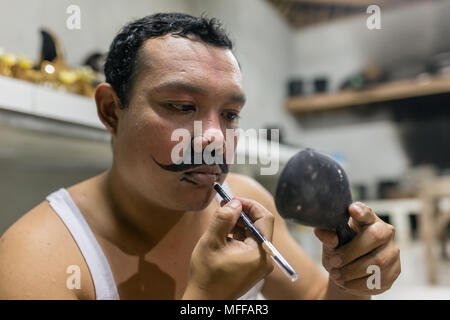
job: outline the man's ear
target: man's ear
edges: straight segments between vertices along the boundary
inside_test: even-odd
[[[118,123],[118,116],[121,110],[121,103],[113,87],[108,83],[102,83],[97,86],[95,93],[95,99],[97,107],[97,113],[99,118],[113,137],[116,135]]]

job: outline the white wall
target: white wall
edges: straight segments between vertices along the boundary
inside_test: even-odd
[[[0,19],[2,26],[6,26],[0,33],[0,45],[5,51],[25,55],[32,59],[38,59],[41,45],[41,38],[38,30],[42,27],[48,28],[56,34],[61,41],[65,52],[66,61],[71,65],[78,66],[90,52],[97,50],[106,51],[114,36],[125,23],[133,19],[149,14],[161,11],[188,11],[187,1],[181,0],[133,0],[128,2],[117,0],[39,0],[35,1],[23,0],[0,0]],[[81,30],[69,30],[66,26],[66,21],[69,16],[66,12],[69,5],[79,5],[81,12]]]

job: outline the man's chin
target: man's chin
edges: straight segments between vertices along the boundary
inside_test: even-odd
[[[184,199],[181,210],[190,211],[198,211],[203,210],[209,206],[214,199],[215,195],[215,191],[212,187],[204,186],[193,186],[190,190],[183,195],[178,195],[178,199]]]
[[[185,203],[181,209],[182,211],[191,212],[195,212],[204,210],[212,203],[210,202],[215,200],[213,199],[207,199],[207,200],[202,202],[196,201],[192,201]]]

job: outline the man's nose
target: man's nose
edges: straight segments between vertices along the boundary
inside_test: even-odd
[[[202,130],[201,136],[196,137],[196,141],[195,139],[193,143],[197,144],[197,148],[201,147],[203,151],[209,144],[214,143],[215,148],[223,148],[225,138],[221,128],[220,117],[215,110],[211,110],[201,118],[201,122]]]
[[[223,133],[221,129],[213,128],[209,128],[203,131],[201,136],[195,137],[194,141],[194,145],[201,146],[202,150],[206,148],[209,144],[214,143],[216,147],[223,147],[224,143],[224,137]]]

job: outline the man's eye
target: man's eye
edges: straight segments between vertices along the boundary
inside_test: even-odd
[[[181,112],[194,111],[195,111],[195,107],[192,105],[177,104],[173,103],[169,103],[168,106]]]
[[[239,114],[235,112],[224,112],[224,115],[226,119],[232,121],[232,120],[236,120],[240,118]]]

